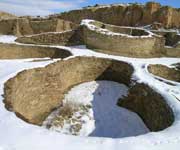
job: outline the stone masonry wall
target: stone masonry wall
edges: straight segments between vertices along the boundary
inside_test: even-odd
[[[0,34],[10,35],[14,35],[19,36],[37,34],[47,32],[61,32],[63,31],[75,29],[77,26],[77,25],[71,22],[62,20],[63,19],[42,19],[36,20],[24,18],[19,18],[17,19],[12,19],[4,20],[0,20]]]
[[[136,36],[138,37],[132,37],[117,35],[112,35],[104,34],[95,30],[92,30],[85,26],[84,26],[83,30],[84,36],[84,43],[90,48],[96,49],[98,51],[110,54],[120,55],[138,57],[149,57],[158,56],[162,55],[163,51],[163,48],[165,44],[165,41],[163,37],[158,37],[160,36],[153,35],[150,37]],[[108,26],[107,23],[106,26]]]
[[[48,47],[34,46],[27,46],[12,44],[0,44],[0,59],[17,59],[34,58],[43,58],[47,57],[52,58],[65,58],[72,55],[71,54],[69,51],[68,51],[61,49]]]

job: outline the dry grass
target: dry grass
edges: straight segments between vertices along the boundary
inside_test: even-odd
[[[59,115],[63,117],[64,118],[68,118],[72,117],[73,114],[77,109],[75,105],[76,104],[69,103],[65,103],[64,105],[60,110],[60,111]]]
[[[63,129],[65,124],[67,124],[69,125],[69,129],[65,129],[70,131],[68,132],[73,135],[78,135],[82,127],[82,125],[84,122],[82,120],[82,116],[87,115],[88,115],[89,109],[93,108],[92,107],[91,105],[87,105],[79,104],[71,102],[65,102],[61,108],[60,107],[57,113],[54,117],[52,121],[48,124],[46,126],[48,129],[53,128],[57,129],[59,133],[61,129]]]

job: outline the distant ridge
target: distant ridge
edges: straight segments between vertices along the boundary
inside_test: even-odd
[[[159,3],[153,2],[148,2],[145,4],[134,3],[122,4],[102,5],[88,6],[78,10],[73,10],[66,12],[54,15],[50,15],[51,18],[58,18],[74,22],[75,23],[79,23],[84,19],[91,19],[103,22],[109,24],[111,24],[121,26],[143,26],[155,23],[156,22],[160,23],[165,28],[180,28],[180,9],[171,7],[169,6],[163,6]]]

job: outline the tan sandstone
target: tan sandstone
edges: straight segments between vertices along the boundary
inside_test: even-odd
[[[65,93],[69,92],[69,89],[78,84],[89,81],[96,80],[109,80],[117,82],[126,84],[127,86],[131,86],[131,77],[133,72],[133,68],[131,65],[124,62],[108,59],[92,57],[78,57],[65,60],[59,61],[42,68],[31,69],[18,73],[18,75],[8,80],[5,84],[4,90],[5,96],[4,94],[5,100],[4,101],[6,108],[16,113],[17,116],[30,123],[41,125],[44,120],[52,111],[60,106],[62,102]],[[150,130],[155,131],[163,129],[171,125],[174,120],[173,113],[171,109],[166,103],[163,97],[150,88],[146,85],[141,86],[135,85],[136,90],[138,86],[137,94],[131,93],[134,83],[130,89],[131,99],[126,100],[126,98],[122,101],[125,101],[120,105],[131,110],[135,112],[140,115],[150,129]],[[134,108],[131,107],[127,104],[133,104]]]

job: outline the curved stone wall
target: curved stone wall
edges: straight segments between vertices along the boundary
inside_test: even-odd
[[[94,80],[109,80],[130,85],[131,81],[131,77],[134,70],[132,66],[124,62],[108,59],[99,58],[93,57],[77,57],[66,60],[63,60],[49,65],[43,68],[39,68],[27,70],[21,72],[15,77],[10,79],[5,83],[4,90],[5,104],[6,108],[16,113],[20,117],[26,121],[34,124],[41,125],[45,118],[55,109],[61,105],[65,93],[66,93],[74,86],[81,83]],[[149,105],[147,100],[152,100],[150,99],[155,97],[147,97],[144,100],[142,96],[141,101],[137,103],[137,106],[141,106],[140,103],[147,103],[143,106],[148,110],[145,114],[153,114],[151,118],[143,114],[141,107],[137,107],[137,109],[130,109],[141,115],[141,116],[152,130],[158,129],[156,123],[154,124],[149,123],[158,120],[159,122],[160,129],[170,126],[173,121],[174,117],[170,107],[166,104],[164,99],[162,97],[158,97],[151,101],[152,105],[151,109],[148,109]],[[159,110],[163,110],[163,115],[161,111]],[[164,112],[166,114],[164,117]],[[160,106],[161,108],[156,107]]]
[[[160,36],[154,34],[148,31],[141,29],[137,28],[125,27],[119,27],[101,23],[101,22],[94,21],[88,20],[84,20],[81,24],[85,27],[83,28],[84,40],[85,44],[90,48],[96,49],[98,51],[110,54],[121,55],[135,57],[145,57],[162,56],[165,51],[162,50],[164,46],[165,42],[164,38]]]
[[[168,80],[172,80],[178,82],[180,82],[180,69],[170,68],[166,66],[162,65],[149,65],[148,67],[148,71],[153,74],[160,77],[164,78]]]
[[[36,35],[28,36],[21,37],[17,38],[16,42],[30,44],[41,44],[56,45],[67,46],[80,45],[84,44],[83,42],[82,33],[80,29],[76,29],[78,30],[67,31],[59,33],[45,33]]]
[[[138,36],[142,36],[146,37],[147,35],[147,37],[152,36],[149,34],[153,34],[147,30],[145,30],[141,28],[131,27],[121,26],[117,26],[109,24],[105,24],[101,22],[97,21],[92,21],[94,20],[90,21],[90,20],[88,21],[90,25],[94,25],[95,27],[105,29],[111,32],[115,32],[114,33],[115,34],[118,34],[118,32],[120,36],[129,37],[133,38],[133,37],[137,38]],[[82,21],[82,25],[83,23],[85,21]],[[110,33],[112,34],[114,34],[112,33]]]
[[[64,58],[68,57],[72,55],[69,51],[61,49],[48,47],[34,46],[26,46],[14,44],[0,44],[0,59],[17,59],[34,58],[43,58],[47,57],[52,58]]]
[[[176,47],[165,47],[165,41],[163,37],[156,36],[150,32],[139,28],[123,27],[116,26],[112,25],[108,25],[97,21],[92,21],[92,24],[85,24],[85,26],[80,26],[76,29],[69,31],[62,32],[58,33],[45,33],[29,36],[20,37],[16,39],[17,42],[29,44],[48,44],[70,46],[86,44],[89,48],[95,49],[97,51],[104,53],[116,55],[132,57],[138,57],[142,58],[147,57],[180,57],[180,50],[177,45]],[[166,40],[173,41],[174,38],[170,36],[171,37],[166,37]],[[155,32],[165,37],[164,32]],[[87,27],[93,25],[93,30]]]
[[[163,97],[145,84],[136,84],[134,87],[130,88],[128,96],[120,100],[118,104],[120,105],[118,106],[124,107],[133,111],[137,113],[142,119],[146,125],[150,130],[151,131],[157,131],[162,130],[170,126],[174,120],[173,112],[172,111],[166,103]]]

